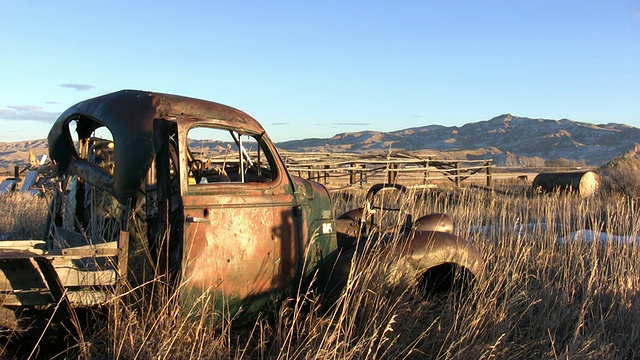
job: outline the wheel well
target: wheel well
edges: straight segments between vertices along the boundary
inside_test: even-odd
[[[426,294],[436,294],[447,293],[453,291],[457,291],[464,290],[474,283],[475,277],[473,273],[467,268],[455,263],[442,263],[444,264],[437,265],[426,270],[419,279],[419,285],[422,291]]]

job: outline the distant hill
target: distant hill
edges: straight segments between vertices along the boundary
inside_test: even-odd
[[[47,140],[43,139],[32,140],[17,142],[0,142],[0,171],[5,172],[12,172],[15,165],[19,165],[22,170],[25,166],[29,164],[29,150],[33,149],[38,157],[39,158],[43,155],[48,155],[47,144]]]
[[[458,158],[473,159],[492,158],[498,166],[543,166],[545,160],[556,160],[562,158],[577,161],[583,161],[588,165],[595,166],[602,165],[613,158],[627,153],[640,151],[640,129],[626,125],[614,123],[599,125],[568,120],[533,119],[505,114],[489,120],[457,126],[430,125],[389,132],[366,131],[343,133],[324,139],[307,139],[282,142],[277,144],[280,148],[288,150],[323,151],[376,152],[394,150],[429,152],[443,158]]]
[[[627,125],[611,123],[602,125],[597,125],[565,119],[556,120],[546,119],[535,119],[504,114],[488,120],[457,126],[430,125],[389,132],[368,131],[341,133],[329,138],[313,138],[276,143],[279,148],[292,151],[353,152],[377,153],[392,151],[408,151],[421,154],[429,154],[441,159],[493,159],[497,166],[543,166],[546,160],[568,159],[574,161],[582,161],[590,166],[600,166],[612,159],[625,154],[640,152],[640,129]],[[31,147],[38,155],[47,154],[45,139],[21,142],[0,143],[0,168],[6,172],[17,164],[26,165],[29,159],[28,152]]]

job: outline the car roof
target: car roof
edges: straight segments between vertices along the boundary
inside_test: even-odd
[[[65,174],[74,160],[79,160],[69,129],[70,121],[77,121],[76,130],[80,139],[90,137],[94,130],[105,125],[112,134],[115,145],[115,158],[116,166],[113,176],[113,193],[121,202],[138,188],[148,169],[155,154],[154,121],[159,120],[179,122],[183,121],[202,124],[209,124],[237,130],[244,133],[263,134],[264,130],[256,120],[242,111],[226,105],[204,100],[175,95],[136,90],[122,90],[83,101],[72,106],[59,116],[48,135],[49,156],[58,163],[58,173]]]

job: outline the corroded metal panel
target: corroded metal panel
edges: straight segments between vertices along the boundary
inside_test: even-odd
[[[336,234],[336,226],[330,197],[326,188],[320,184],[297,177],[292,177],[295,184],[298,201],[300,216],[300,221],[303,234],[300,238],[300,247],[304,253],[304,257],[303,272],[305,276],[312,274],[316,267],[323,263],[328,255],[338,249]]]
[[[482,257],[478,249],[463,238],[450,233],[435,231],[416,231],[409,239],[408,246],[402,249],[402,256],[411,266],[416,272],[423,272],[427,269],[446,263],[457,264],[467,269],[477,278],[483,277],[484,267]]]
[[[198,201],[194,204],[189,196],[185,196],[185,218],[187,222],[185,230],[182,293],[181,297],[186,309],[199,305],[204,298],[218,310],[226,309],[232,316],[242,306],[247,313],[262,308],[266,300],[284,290],[297,275],[297,266],[298,262],[291,205],[284,203],[279,206],[273,203],[270,196],[257,197],[252,200],[246,198],[234,204],[230,204],[229,198],[222,197],[222,204],[216,204],[216,196],[197,196]],[[210,199],[211,205],[200,205]]]
[[[183,279],[190,285],[202,289],[214,289],[225,294],[235,294],[239,296],[246,296],[254,292],[266,291],[270,288],[273,281],[280,273],[276,262],[280,262],[277,244],[281,241],[272,233],[274,215],[271,208],[266,206],[249,208],[222,207],[209,209],[206,221],[188,223],[186,230],[186,259]],[[200,215],[198,209],[185,209],[186,216]]]

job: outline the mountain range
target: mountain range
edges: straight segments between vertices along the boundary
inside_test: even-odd
[[[591,166],[598,166],[622,155],[640,153],[640,129],[628,125],[612,123],[598,125],[564,119],[557,120],[545,119],[535,119],[504,114],[488,120],[457,126],[429,125],[389,132],[369,131],[340,133],[330,138],[311,138],[277,143],[278,148],[291,151],[379,153],[393,151],[404,151],[423,155],[427,154],[440,159],[492,159],[497,166],[544,166],[546,161],[565,159]],[[0,169],[7,171],[15,165],[27,165],[29,158],[29,149],[33,150],[40,156],[47,153],[45,139],[19,142],[0,143]]]
[[[545,161],[550,160],[566,159],[592,166],[601,165],[616,157],[630,153],[634,154],[640,151],[640,129],[628,125],[612,123],[600,125],[568,120],[535,119],[504,114],[488,120],[457,126],[430,125],[389,132],[366,131],[341,133],[326,139],[307,139],[282,142],[277,144],[279,148],[287,150],[321,151],[334,152],[340,151],[357,152],[405,151],[424,153],[430,153],[439,158],[474,159],[493,159],[497,166],[544,166]]]

